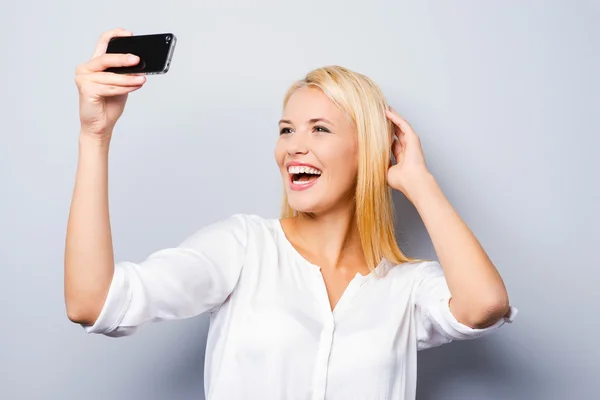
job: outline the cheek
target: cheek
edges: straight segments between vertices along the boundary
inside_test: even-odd
[[[280,140],[278,140],[274,149],[274,157],[277,164],[279,168],[282,168],[285,157],[285,153],[284,149]]]
[[[327,161],[327,167],[331,172],[331,184],[347,186],[353,183],[358,171],[358,154],[356,146],[341,145],[329,147],[326,158],[324,157]]]

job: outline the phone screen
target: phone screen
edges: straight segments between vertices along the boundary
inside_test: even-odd
[[[167,33],[161,34],[143,35],[112,38],[109,42],[107,49],[107,53],[134,54],[140,57],[140,61],[137,66],[127,67],[110,68],[105,71],[120,73],[138,73],[151,74],[166,73],[169,67],[176,40],[175,34]]]

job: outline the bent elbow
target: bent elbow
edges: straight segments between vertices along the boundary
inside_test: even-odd
[[[499,295],[497,296],[491,296],[485,300],[481,300],[476,303],[471,303],[470,307],[464,307],[454,311],[455,318],[461,323],[473,329],[484,329],[493,325],[503,318],[508,315],[510,308],[509,300],[507,295]]]
[[[472,327],[476,329],[483,329],[493,325],[506,316],[510,309],[508,296],[498,296],[488,300],[481,305],[479,309],[475,314],[473,319],[471,322]]]
[[[66,312],[68,319],[72,322],[76,324],[85,325],[93,325],[96,321],[98,317],[99,313],[89,307],[74,304],[71,302],[66,302]]]

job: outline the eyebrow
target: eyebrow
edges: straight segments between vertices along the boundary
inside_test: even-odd
[[[319,122],[324,122],[328,124],[333,126],[334,124],[325,118],[321,118],[323,117],[319,118],[314,118],[309,120],[308,122],[311,124],[313,124]],[[281,119],[279,122],[279,124],[285,123],[290,125],[293,123],[289,120]]]

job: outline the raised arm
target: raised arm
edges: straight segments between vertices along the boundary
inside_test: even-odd
[[[138,89],[145,83],[145,77],[120,75],[103,71],[108,67],[134,65],[139,61],[136,56],[105,53],[109,39],[116,36],[128,36],[132,33],[119,28],[105,33],[101,36],[91,60],[79,66],[76,70],[76,82],[79,93],[79,107],[81,127],[79,138],[79,156],[75,182],[67,229],[64,264],[64,291],[66,308],[69,319],[77,323],[92,324],[97,318],[104,304],[114,272],[114,264],[108,201],[108,156],[110,140],[115,124],[122,113],[129,93]]]
[[[388,182],[392,188],[402,191],[415,206],[421,217],[430,236],[441,265],[451,296],[449,308],[456,319],[468,327],[480,329],[492,326],[504,317],[508,317],[511,309],[507,292],[501,276],[474,235],[448,201],[434,178],[427,169],[419,138],[407,121],[390,109],[386,116],[395,124],[395,134],[397,138],[392,147],[397,162],[388,170]]]

